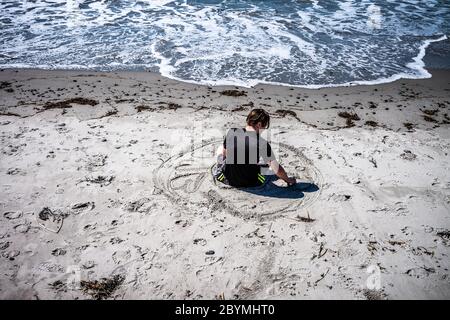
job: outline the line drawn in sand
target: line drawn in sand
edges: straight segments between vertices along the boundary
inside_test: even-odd
[[[216,161],[214,150],[223,142],[219,139],[205,140],[198,145],[191,146],[162,162],[154,172],[153,176],[155,187],[159,189],[173,202],[187,209],[198,208],[207,208],[211,212],[218,210],[223,210],[233,215],[246,219],[264,219],[278,217],[290,212],[297,212],[308,207],[319,198],[323,182],[321,173],[313,164],[299,149],[283,143],[279,143],[279,151],[285,155],[283,165],[287,172],[293,173],[297,178],[307,182],[288,187],[284,186],[282,180],[277,180],[275,176],[270,176],[268,180],[263,186],[251,188],[234,188],[218,182],[213,178],[212,171]]]

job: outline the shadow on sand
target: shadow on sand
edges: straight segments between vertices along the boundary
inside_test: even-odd
[[[257,187],[247,188],[239,188],[239,190],[250,193],[256,195],[267,197],[290,199],[300,199],[304,197],[304,193],[309,193],[316,192],[320,189],[316,184],[312,183],[304,182],[298,182],[294,185],[290,186],[280,186],[274,183],[278,178],[274,176],[266,176],[267,180],[265,184],[261,186]]]

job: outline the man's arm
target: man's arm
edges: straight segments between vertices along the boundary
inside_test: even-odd
[[[287,176],[287,174],[285,170],[277,161],[278,160],[272,160],[268,162],[270,167],[279,178],[285,181],[288,185],[292,185],[296,183],[296,179],[291,177],[291,178]]]

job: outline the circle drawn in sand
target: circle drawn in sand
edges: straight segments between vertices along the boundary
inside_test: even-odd
[[[262,219],[281,215],[285,213],[297,211],[307,207],[318,199],[322,186],[322,177],[318,169],[297,148],[284,144],[279,144],[279,151],[282,163],[287,172],[296,176],[298,185],[288,187],[274,176],[268,176],[268,182],[263,186],[251,188],[234,188],[223,184],[215,180],[211,174],[216,161],[215,151],[223,140],[211,140],[190,148],[171,157],[162,163],[154,172],[154,185],[173,201],[189,209],[196,206],[204,208],[208,208],[212,211],[219,210],[224,210],[230,214],[244,218],[257,218]]]

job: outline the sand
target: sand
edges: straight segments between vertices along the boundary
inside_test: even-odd
[[[450,72],[432,69],[433,78],[424,80],[400,80],[390,84],[328,88],[316,90],[278,86],[261,85],[251,88],[202,86],[175,81],[150,72],[122,72],[50,71],[27,69],[0,70],[0,122],[1,144],[0,169],[0,299],[450,299],[450,233],[450,129]],[[210,173],[215,151],[228,127],[241,127],[249,110],[254,107],[264,107],[271,115],[272,141],[277,156],[288,172],[298,178],[298,185],[289,189],[282,181],[272,181],[263,187],[249,190],[230,189],[214,181]]]

